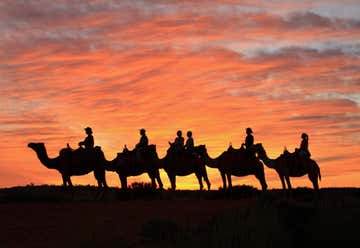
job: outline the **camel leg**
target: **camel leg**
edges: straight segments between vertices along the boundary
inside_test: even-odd
[[[208,178],[207,172],[205,168],[204,176],[202,177],[204,177],[204,181],[206,182],[208,189],[209,190],[210,190],[211,184]]]
[[[308,176],[310,180],[313,184],[314,189],[317,190],[319,189],[318,181],[318,177],[317,174],[309,174]]]
[[[223,183],[223,188],[225,191],[227,186],[226,183],[226,174],[225,173],[220,171]]]
[[[267,185],[266,181],[264,176],[260,177],[262,178],[258,178],[260,182],[262,189],[262,191],[266,191],[268,186]]]
[[[196,176],[198,180],[200,187],[200,191],[204,189],[203,188],[202,177],[200,173],[196,173]]]
[[[95,199],[100,198],[102,199],[104,196],[104,194],[102,194],[103,190],[102,192],[103,183],[101,179],[97,179],[98,186],[97,191],[95,198]]]
[[[63,185],[64,189],[66,189],[67,183],[67,181],[66,176],[62,174]]]
[[[163,184],[160,177],[159,172],[156,177],[158,184],[160,189],[163,189]]]
[[[283,189],[286,190],[286,186],[284,176],[283,175],[279,175],[282,185]]]
[[[105,177],[102,182],[105,189],[109,189],[108,188],[107,182]]]
[[[155,178],[155,174],[153,170],[148,171],[147,173],[151,180],[151,186],[153,190],[155,190],[157,185],[156,184]]]
[[[289,176],[285,176],[285,179],[289,190],[291,190],[292,189],[290,181],[290,177]]]
[[[101,180],[97,180],[98,186],[99,191],[102,187],[102,183]]]
[[[68,176],[67,179],[68,184],[70,187],[71,189],[73,186],[70,176]]]
[[[155,176],[154,178],[152,175],[151,180],[152,189],[156,189],[156,185]]]
[[[262,189],[262,191],[266,191],[267,190],[267,186],[264,173],[263,172],[263,171],[258,172],[260,173],[255,173],[255,176],[259,181],[261,185]]]
[[[169,176],[169,177],[171,184],[171,186],[172,190],[176,190],[176,176],[174,175],[173,175]]]
[[[101,175],[99,179],[101,185],[106,189],[108,188],[108,186],[106,180],[105,171],[104,169],[101,173]]]
[[[232,189],[232,185],[231,174],[229,173],[226,174],[228,181],[228,188],[231,189]]]
[[[127,189],[127,178],[124,176],[119,175],[120,180],[121,184],[121,188],[123,189]]]
[[[98,188],[101,189],[102,187],[102,182],[105,177],[105,171],[95,170],[94,171],[94,176],[97,181],[98,185]]]

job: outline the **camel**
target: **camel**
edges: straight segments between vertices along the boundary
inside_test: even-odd
[[[235,149],[230,145],[227,151],[223,152],[221,155],[216,158],[212,158],[208,155],[207,150],[205,145],[201,145],[203,146],[199,146],[198,151],[202,160],[204,164],[211,168],[215,168],[219,170],[223,183],[223,189],[227,189],[226,181],[226,177],[228,182],[228,188],[231,189],[232,187],[232,181],[231,176],[238,176],[238,177],[250,175],[254,175],[260,182],[263,191],[267,190],[267,186],[264,173],[264,168],[262,163],[254,156],[248,155],[243,147],[239,149]]]
[[[199,182],[200,190],[203,190],[203,186],[202,177],[205,181],[209,191],[211,185],[208,178],[206,168],[198,156],[196,156],[193,154],[188,154],[184,151],[180,151],[178,155],[175,154],[175,148],[173,144],[170,144],[170,148],[168,149],[166,154],[164,158],[160,159],[158,157],[159,168],[164,169],[168,176],[171,183],[171,189],[176,191],[176,176],[186,176],[195,173],[196,176]]]
[[[286,190],[285,179],[289,190],[291,189],[290,177],[299,177],[303,176],[307,174],[309,178],[312,183],[315,190],[319,190],[318,179],[321,180],[320,168],[317,163],[313,160],[309,158],[299,159],[298,155],[294,153],[291,153],[286,150],[278,158],[274,159],[270,159],[267,155],[265,150],[261,144],[257,144],[258,148],[257,150],[259,158],[264,162],[266,166],[275,170],[278,174],[280,178],[282,185],[283,189]]]
[[[105,166],[107,162],[103,153],[100,147],[96,147],[92,150],[83,149],[73,150],[69,147],[61,150],[58,157],[53,158],[49,158],[44,143],[29,143],[28,147],[32,149],[36,152],[38,158],[42,164],[46,167],[50,169],[55,169],[59,171],[62,177],[63,183],[64,188],[73,186],[70,177],[77,175],[84,175],[89,173],[93,171],[98,184],[99,189],[103,187],[108,188],[105,177]]]
[[[116,172],[119,176],[121,184],[121,189],[127,189],[127,177],[132,176],[137,176],[142,174],[147,173],[151,179],[152,188],[156,189],[156,179],[161,190],[163,188],[163,184],[160,177],[158,165],[156,149],[156,145],[149,145],[142,155],[142,157],[138,159],[136,157],[136,150],[130,151],[125,147],[122,153],[118,153],[116,158],[111,163],[106,166],[106,170]]]

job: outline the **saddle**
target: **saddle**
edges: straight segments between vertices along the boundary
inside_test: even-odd
[[[67,147],[60,150],[59,154],[60,156],[64,156],[77,157],[84,156],[95,153],[101,151],[101,147],[99,146],[97,146],[93,148],[81,148],[75,149],[71,148],[67,143]]]
[[[301,167],[305,167],[306,163],[306,161],[310,160],[310,156],[305,156],[299,153],[299,150],[296,149],[295,152],[291,153],[288,151],[286,149],[280,157],[284,158],[290,171],[295,171],[299,169]]]

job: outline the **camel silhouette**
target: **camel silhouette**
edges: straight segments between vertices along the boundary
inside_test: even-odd
[[[232,181],[231,177],[232,175],[240,177],[242,176],[253,175],[259,180],[263,191],[267,190],[267,186],[264,173],[264,167],[262,163],[255,157],[249,156],[243,147],[239,149],[235,149],[230,145],[227,151],[224,151],[221,155],[216,158],[212,158],[209,156],[205,145],[200,145],[197,149],[204,164],[211,168],[215,168],[219,170],[223,183],[223,188],[226,189],[227,188],[226,181],[226,177],[228,182],[228,188],[231,189],[232,187]]]
[[[96,147],[93,149],[84,149],[72,150],[69,146],[61,150],[58,157],[53,158],[49,158],[47,153],[46,148],[44,143],[29,143],[28,147],[32,149],[36,152],[38,158],[42,164],[46,167],[50,169],[55,169],[59,171],[62,177],[63,185],[66,189],[67,185],[70,187],[73,187],[70,177],[76,175],[84,175],[89,173],[93,171],[96,179],[98,183],[98,187],[101,188],[103,187],[108,188],[105,177],[105,166],[107,162],[103,153],[100,147]]]
[[[151,180],[152,187],[155,189],[157,185],[156,184],[156,179],[160,188],[163,189],[163,184],[160,177],[158,165],[158,158],[155,144],[147,146],[140,159],[137,159],[136,150],[129,151],[125,146],[123,152],[117,154],[117,156],[114,160],[107,164],[106,170],[116,172],[119,176],[121,184],[121,189],[127,189],[127,177],[132,176],[137,176],[147,172]]]
[[[313,160],[309,158],[300,158],[297,154],[286,151],[275,159],[270,159],[262,145],[263,144],[257,144],[257,152],[260,159],[264,162],[266,166],[275,170],[278,174],[280,178],[282,185],[283,189],[286,190],[285,179],[289,190],[291,188],[290,177],[299,177],[303,176],[307,174],[310,180],[313,184],[314,189],[319,190],[318,179],[321,180],[320,168],[317,163]]]
[[[206,166],[204,165],[199,157],[192,154],[189,154],[185,152],[180,152],[177,156],[175,153],[175,145],[171,143],[164,158],[160,159],[158,158],[159,169],[160,168],[164,169],[168,176],[171,183],[171,189],[174,190],[176,189],[176,176],[186,176],[195,173],[199,183],[200,189],[201,191],[203,187],[202,177],[205,181],[209,191],[211,185],[207,175]]]

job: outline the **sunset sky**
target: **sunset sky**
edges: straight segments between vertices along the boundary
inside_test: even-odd
[[[261,142],[272,159],[281,154],[285,146],[291,151],[300,144],[302,131],[308,133],[311,154],[320,166],[322,175],[321,187],[360,187],[360,0],[276,1],[219,1],[179,1],[155,0],[151,1],[59,0],[55,1],[41,0],[34,1],[1,0],[0,8],[0,187],[33,184],[62,184],[60,174],[41,165],[34,152],[27,147],[28,142],[45,142],[50,157],[55,157],[68,142],[72,147],[85,138],[84,127],[92,126],[96,145],[101,146],[108,159],[113,159],[125,144],[132,149],[139,139],[138,129],[145,128],[151,144],[156,144],[159,156],[164,157],[169,141],[174,140],[177,130],[192,130],[196,144],[206,144],[210,155],[214,157],[226,150],[230,142],[238,148],[244,140],[246,126],[253,129],[256,143]],[[177,178],[178,189],[198,189],[195,175]],[[281,184],[275,171],[265,168],[265,175],[269,188],[280,188]],[[233,177],[233,185],[245,184],[261,188],[254,176]],[[213,190],[222,185],[219,171],[207,168]],[[71,178],[74,184],[96,184],[93,174]],[[294,187],[312,187],[307,177],[292,179]],[[108,171],[107,178],[111,186],[120,186],[117,174]],[[166,188],[171,186],[163,170],[161,176]],[[128,181],[149,181],[148,176],[144,175]]]

